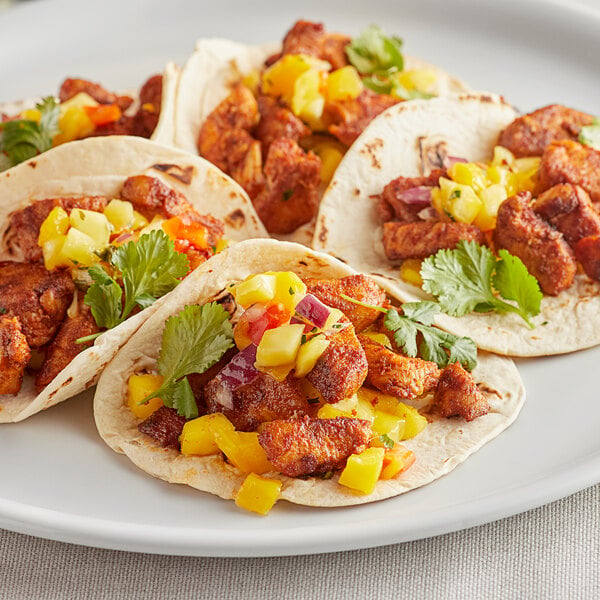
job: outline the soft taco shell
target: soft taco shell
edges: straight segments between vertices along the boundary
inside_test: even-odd
[[[0,260],[22,260],[22,255],[10,244],[9,214],[37,200],[52,197],[90,195],[117,197],[126,178],[132,175],[145,174],[159,178],[170,187],[179,190],[199,212],[221,218],[225,222],[225,238],[234,241],[267,235],[244,191],[232,180],[211,164],[201,158],[140,138],[120,136],[110,136],[82,140],[60,146],[0,174]],[[21,390],[16,396],[0,395],[0,422],[18,421],[69,398],[95,384],[100,372],[119,348],[139,326],[161,304],[162,300],[99,337],[93,346],[83,351],[38,395],[35,391],[32,378],[26,376]]]
[[[236,245],[202,265],[181,284],[123,347],[100,376],[94,399],[94,415],[100,435],[113,450],[126,455],[135,464],[149,474],[172,483],[181,483],[228,499],[233,498],[245,477],[219,456],[199,457],[185,456],[173,449],[159,447],[152,439],[137,430],[138,420],[125,404],[127,380],[132,372],[154,367],[159,350],[165,320],[190,304],[207,302],[224,290],[227,284],[241,280],[251,274],[271,270],[292,270],[302,277],[333,278],[356,273],[353,269],[326,255],[310,251],[301,245],[271,240],[250,240]],[[478,366],[472,374],[492,407],[488,414],[468,423],[461,419],[436,419],[417,437],[402,443],[415,452],[417,463],[397,479],[379,482],[375,491],[368,496],[357,494],[337,484],[337,476],[330,480],[316,478],[298,479],[272,474],[284,483],[280,497],[295,503],[316,506],[338,506],[359,504],[394,496],[428,483],[447,473],[480,447],[510,425],[517,416],[525,397],[525,391],[516,367],[510,359],[480,352]]]
[[[432,166],[427,159],[445,155],[465,158],[471,161],[490,160],[499,134],[516,116],[515,110],[498,97],[489,93],[411,102],[392,107],[373,121],[342,160],[322,200],[312,247],[336,256],[361,271],[375,275],[382,287],[403,302],[430,299],[422,290],[401,280],[398,267],[391,264],[385,257],[382,242],[382,225],[377,216],[375,195],[380,194],[387,183],[399,176],[410,177],[426,174]],[[480,348],[510,356],[534,356],[564,353],[600,344],[600,286],[579,274],[573,287],[555,297],[545,296],[542,301],[541,314],[534,319],[535,328],[531,329],[515,314],[473,313],[460,318],[440,315],[436,321],[439,326],[458,335],[471,337]]]
[[[281,50],[281,44],[274,43],[256,46],[242,44],[224,39],[216,38],[198,40],[194,53],[190,57],[182,70],[179,82],[175,112],[176,116],[174,142],[175,146],[197,155],[197,139],[203,123],[208,116],[231,92],[234,85],[250,72],[260,70],[264,65],[266,59]],[[439,68],[419,59],[404,55],[405,69],[429,69],[436,73],[438,77],[436,93],[440,95],[455,94],[468,91],[468,86]],[[314,231],[314,221],[300,227],[291,234],[275,236],[280,239],[295,241],[309,245]]]

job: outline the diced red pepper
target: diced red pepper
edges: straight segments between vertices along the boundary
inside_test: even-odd
[[[100,126],[117,121],[121,118],[122,112],[118,105],[114,104],[101,104],[96,106],[84,106],[83,108],[90,119],[96,126]]]

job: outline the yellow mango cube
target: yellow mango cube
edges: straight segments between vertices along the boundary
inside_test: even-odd
[[[267,373],[273,377],[276,381],[280,382],[284,381],[295,366],[295,363],[286,364],[272,367],[266,367],[258,366],[258,370],[262,372]]]
[[[321,181],[324,185],[328,184],[331,180],[344,155],[344,149],[338,144],[330,143],[332,144],[323,144],[315,148],[314,150],[321,160],[321,164],[320,177]]]
[[[136,230],[141,229],[149,225],[148,220],[140,213],[134,210],[133,216],[133,220],[131,224],[130,228],[135,231]]]
[[[185,455],[194,455],[205,456],[219,453],[219,448],[215,440],[215,432],[234,431],[234,426],[224,414],[220,413],[211,413],[186,422],[184,426],[180,437],[181,449],[181,453]]]
[[[398,442],[403,439],[406,423],[406,419],[382,411],[374,410],[374,419],[372,425],[372,430],[376,437],[373,441],[371,445],[380,446],[384,443],[378,438],[381,436],[386,436],[394,442]]]
[[[161,398],[153,398],[144,404],[139,404],[143,399],[160,388],[163,382],[163,376],[156,374],[132,374],[129,378],[127,384],[127,405],[136,417],[143,420],[148,417],[162,406],[163,402]]]
[[[405,471],[415,462],[415,456],[413,452],[400,444],[394,444],[394,447],[390,449],[386,449],[384,457],[382,470],[380,474],[380,479],[384,480],[391,479],[396,476]]]
[[[82,209],[73,209],[69,216],[71,227],[76,229],[90,237],[94,242],[94,249],[98,251],[102,250],[108,246],[112,227],[104,214],[94,211]]]
[[[84,266],[88,266],[100,260],[95,251],[96,247],[96,241],[87,234],[82,232],[78,228],[71,227],[66,236],[61,250],[64,256],[73,262]]]
[[[47,242],[53,238],[65,235],[70,225],[69,214],[61,207],[56,205],[50,212],[40,227],[38,239],[38,243],[41,247]]]
[[[372,408],[370,404],[360,399],[356,394],[349,398],[346,398],[334,404],[324,404],[319,410],[317,414],[318,418],[333,418],[340,416],[363,419],[373,423],[374,417]]]
[[[265,516],[272,508],[279,497],[281,491],[282,485],[281,481],[262,477],[254,473],[250,473],[246,478],[235,496],[235,503],[239,507]]]
[[[329,73],[327,80],[327,102],[335,102],[353,99],[359,96],[364,89],[364,85],[360,76],[355,68],[350,64]]]
[[[133,206],[130,202],[117,199],[112,199],[105,208],[103,212],[104,215],[112,226],[114,232],[118,233],[124,230],[131,228],[134,221],[134,211]]]
[[[443,195],[442,207],[444,212],[450,216],[452,220],[469,224],[473,222],[482,206],[482,202],[475,192],[473,188],[468,185],[460,184],[442,177],[439,181],[441,190]]]
[[[404,440],[413,438],[423,430],[427,425],[427,419],[419,413],[417,409],[401,402],[399,402],[395,414],[404,418],[405,420],[405,426],[403,435],[401,439]]]
[[[491,163],[492,166],[510,166],[514,164],[515,158],[511,151],[506,148],[502,146],[495,146],[493,153],[493,157]]]
[[[246,308],[257,302],[263,303],[267,303],[274,299],[276,294],[277,283],[275,274],[258,274],[249,277],[235,286],[233,292],[237,303],[244,308]]]
[[[50,270],[64,266],[72,266],[72,262],[67,258],[63,252],[63,247],[66,240],[66,235],[60,235],[50,239],[43,244],[42,249],[42,254],[43,254],[45,269]]]
[[[314,69],[310,69],[299,75],[294,84],[294,90],[290,105],[293,113],[297,116],[311,125],[313,129],[321,129],[320,121],[325,104],[325,98],[320,90],[321,86],[321,73]]]
[[[331,342],[323,335],[317,335],[301,345],[296,356],[295,367],[295,376],[299,378],[307,375],[314,367],[319,358],[330,344]]]
[[[399,72],[396,76],[400,84],[407,90],[416,90],[425,94],[432,93],[435,89],[438,78],[438,76],[433,69],[412,69]]]
[[[506,188],[500,184],[493,184],[480,192],[479,195],[482,201],[482,206],[473,223],[483,231],[488,231],[495,228],[498,209],[500,205],[507,197]]]
[[[289,324],[266,330],[263,335],[257,348],[256,361],[257,367],[274,367],[282,365],[294,364],[299,350],[304,329],[304,324]]]
[[[20,119],[28,120],[33,121],[39,123],[41,119],[41,113],[39,109],[35,108],[29,108],[31,109],[26,109],[21,112],[19,116]]]
[[[53,145],[58,145],[70,141],[88,136],[94,131],[95,125],[84,109],[85,106],[96,106],[99,104],[90,96],[84,92],[80,92],[68,100],[60,104],[59,126],[60,132],[53,140]]]
[[[369,494],[373,492],[379,478],[383,465],[383,461],[385,452],[384,448],[370,447],[359,454],[352,454],[348,459],[346,465],[339,478],[339,484],[343,485],[364,494]]]
[[[254,432],[242,432],[226,430],[218,430],[214,435],[216,443],[220,451],[224,453],[230,463],[243,473],[253,473],[262,474],[274,470],[274,468],[267,458],[264,449],[260,445],[258,439],[258,433]]]
[[[472,188],[476,191],[480,191],[481,189],[485,188],[487,183],[485,171],[478,165],[474,163],[469,163],[455,162],[450,168],[448,172],[450,177],[454,182],[468,186]]]

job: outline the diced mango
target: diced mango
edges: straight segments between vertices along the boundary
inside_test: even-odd
[[[518,184],[516,175],[506,167],[492,165],[487,170],[487,176],[491,184],[500,184],[505,187],[508,196],[512,195],[517,192],[517,186]]]
[[[479,195],[482,201],[482,206],[473,223],[483,231],[488,231],[495,228],[498,209],[500,205],[507,197],[506,188],[500,184],[493,184],[480,192]]]
[[[94,211],[82,209],[73,209],[69,216],[71,227],[76,229],[90,237],[94,243],[94,249],[98,251],[102,250],[108,246],[112,227],[104,214]]]
[[[383,444],[378,438],[385,435],[394,442],[398,442],[403,439],[406,422],[404,418],[381,411],[374,410],[374,419],[372,425],[372,431],[377,436],[372,445],[379,446]]]
[[[77,228],[71,227],[66,236],[61,250],[63,255],[73,262],[84,266],[88,266],[100,260],[95,251],[96,245],[96,241],[86,234],[82,232]]]
[[[181,453],[185,455],[198,455],[203,456],[215,454],[219,453],[219,448],[215,440],[215,432],[234,431],[234,426],[224,414],[220,413],[211,413],[186,422],[184,426],[180,437],[181,449]]]
[[[132,228],[132,225],[134,221],[134,211],[133,206],[130,202],[114,198],[110,201],[104,210],[104,214],[112,226],[115,233],[118,233],[124,230]]]
[[[80,92],[68,100],[60,104],[60,110],[59,123],[60,133],[56,135],[52,142],[54,146],[70,141],[88,136],[94,131],[95,125],[84,109],[85,106],[98,106],[98,102],[86,93]]]
[[[341,473],[339,479],[340,484],[365,494],[373,493],[382,469],[385,452],[384,448],[370,447],[359,454],[354,454],[349,457],[344,469]]]
[[[134,210],[133,219],[130,227],[133,231],[146,227],[149,223],[147,219],[140,213]]]
[[[327,102],[336,102],[348,100],[358,97],[364,88],[362,80],[356,69],[350,64],[329,73],[327,80]]]
[[[399,72],[396,76],[400,84],[407,90],[416,90],[425,94],[432,93],[435,89],[438,78],[437,73],[432,69],[413,69]]]
[[[442,203],[443,211],[456,221],[471,224],[474,220],[481,207],[482,202],[475,192],[473,188],[467,185],[457,183],[451,180],[442,177],[439,181],[441,191],[443,196]]]
[[[401,279],[417,287],[422,287],[423,281],[420,272],[422,263],[422,259],[405,259],[400,266],[400,275]]]
[[[310,339],[300,346],[295,363],[295,376],[299,378],[307,375],[314,367],[319,358],[330,344],[330,341],[323,335],[317,335]]]
[[[264,450],[258,441],[258,433],[254,432],[244,432],[225,430],[218,430],[214,435],[217,446],[226,456],[229,461],[243,473],[253,473],[262,474],[274,470],[274,468],[268,460]]]
[[[325,104],[325,99],[320,90],[321,86],[321,73],[313,69],[309,69],[298,76],[294,84],[294,90],[290,105],[293,113],[301,119],[310,124],[313,130],[319,130],[323,128],[320,122]]]
[[[293,310],[306,293],[306,286],[296,274],[290,271],[283,271],[279,272],[266,272],[265,275],[275,275],[276,281],[276,286],[275,301],[283,304],[285,308]]]
[[[324,404],[319,410],[317,414],[318,418],[334,418],[340,416],[363,419],[373,423],[374,417],[372,408],[370,404],[362,400],[356,394],[351,397],[344,399],[334,404]]]
[[[275,274],[257,274],[249,277],[235,286],[233,292],[237,303],[244,308],[246,308],[257,302],[263,303],[267,303],[274,299],[276,294],[277,283]]]
[[[286,364],[272,367],[266,367],[258,366],[257,368],[262,372],[267,373],[273,377],[276,381],[280,382],[284,381],[295,366],[295,363]]]
[[[477,192],[485,188],[487,183],[485,171],[478,165],[474,163],[469,163],[455,162],[450,168],[448,172],[450,177],[454,182],[468,186],[472,188]]]
[[[163,382],[163,376],[155,374],[132,374],[129,378],[127,384],[127,405],[136,417],[143,420],[148,417],[162,406],[163,402],[161,398],[153,398],[144,404],[139,404],[146,397],[160,388]]]
[[[380,475],[380,479],[390,479],[407,470],[415,461],[415,456],[413,452],[400,444],[394,444],[394,448],[386,449],[384,456],[382,470]]]
[[[344,155],[344,150],[341,144],[331,142],[333,143],[325,143],[317,145],[313,150],[319,157],[321,161],[320,179],[324,185],[328,184],[331,180],[335,171],[336,170]]]
[[[396,397],[385,394],[382,392],[369,389],[370,388],[361,387],[357,393],[359,399],[369,404],[372,408],[374,410],[386,412],[390,414],[395,415],[400,403]]]
[[[63,247],[66,240],[66,235],[60,235],[50,239],[43,244],[42,250],[45,268],[49,270],[64,266],[72,266],[72,262],[63,254]]]
[[[367,337],[391,350],[392,346],[390,339],[383,333],[375,331],[365,331],[360,334]]]
[[[29,108],[31,109],[26,109],[21,112],[19,116],[20,119],[28,120],[33,121],[39,123],[41,119],[41,113],[39,109],[35,108]]]
[[[246,478],[235,497],[235,502],[238,507],[263,515],[266,515],[274,505],[280,494],[282,486],[282,481],[262,477],[254,473],[250,473]]]
[[[42,246],[51,239],[65,235],[70,225],[69,214],[61,207],[56,205],[50,212],[40,227],[38,239],[38,244]]]
[[[509,167],[513,165],[515,158],[511,151],[506,148],[502,146],[495,146],[493,153],[493,157],[491,163],[492,166],[507,166]]]
[[[419,413],[417,409],[401,402],[398,402],[398,407],[395,412],[396,415],[401,416],[405,419],[405,427],[402,439],[409,439],[414,437],[422,431],[427,425],[427,419]]]
[[[274,367],[282,365],[294,364],[299,350],[304,329],[304,324],[289,324],[266,330],[263,335],[257,348],[256,363],[257,367]]]

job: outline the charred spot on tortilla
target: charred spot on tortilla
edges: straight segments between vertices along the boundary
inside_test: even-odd
[[[37,161],[31,161],[27,163],[29,167],[33,168],[34,170],[37,166]]]
[[[383,148],[384,144],[382,138],[375,138],[372,142],[366,143],[364,147],[359,151],[363,154],[365,154],[370,157],[371,161],[371,166],[375,169],[381,169],[381,164],[380,159],[378,155],[378,151]]]
[[[355,188],[353,193],[354,193],[355,196],[360,196],[361,193],[359,189],[357,188]]]
[[[501,399],[502,395],[498,390],[497,390],[489,386],[482,382],[477,382],[477,386],[480,391],[485,394],[494,395]]]
[[[191,166],[183,166],[172,164],[154,164],[152,169],[163,173],[172,178],[177,180],[186,185],[190,185],[194,177],[195,171],[195,167]]]
[[[225,222],[229,225],[234,228],[239,229],[245,224],[245,214],[241,209],[237,209],[225,217]]]
[[[325,224],[325,220],[326,221],[324,216],[322,216],[321,219],[321,226],[319,234],[319,239],[322,244],[326,244],[327,240],[328,232],[328,230]]]
[[[73,382],[73,378],[74,377],[70,376],[60,385],[60,387],[50,393],[47,400],[44,407],[48,407],[55,395]]]
[[[425,176],[429,175],[434,169],[439,169],[444,167],[445,159],[448,157],[447,142],[442,139],[436,141],[434,137],[421,136],[417,138],[417,144],[420,161],[419,168],[420,175]]]

